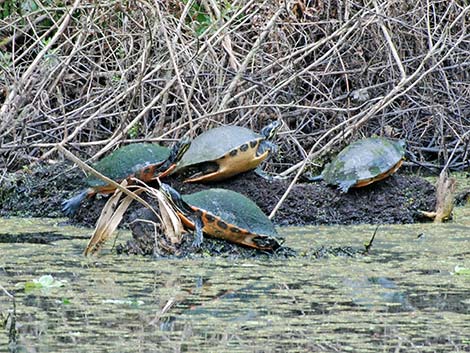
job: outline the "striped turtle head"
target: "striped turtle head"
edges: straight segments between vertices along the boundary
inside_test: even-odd
[[[262,135],[268,140],[273,140],[276,135],[278,131],[282,124],[280,121],[273,121],[262,129],[260,133]]]
[[[171,162],[171,164],[175,164],[178,163],[189,148],[191,144],[191,139],[190,141],[189,137],[184,137],[173,146],[171,150],[169,159]]]
[[[165,183],[160,183],[160,190],[167,199],[176,210],[182,213],[186,213],[183,211],[187,210],[187,205],[183,200],[180,193],[173,188],[169,185]]]

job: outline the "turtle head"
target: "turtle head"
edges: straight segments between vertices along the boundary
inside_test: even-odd
[[[402,154],[404,158],[408,158],[409,153],[408,152],[406,148],[406,144],[405,140],[400,139],[395,142],[396,149]]]
[[[261,131],[261,135],[266,136],[264,137],[268,140],[273,140],[276,135],[278,131],[282,124],[280,121],[273,121],[262,129]]]
[[[169,161],[172,163],[170,164],[174,164],[178,163],[189,148],[191,144],[191,139],[190,141],[189,137],[184,137],[173,146],[170,152]]]
[[[401,148],[405,150],[406,148],[406,141],[404,140],[398,140],[397,142]]]
[[[168,200],[175,208],[181,212],[186,209],[185,204],[181,196],[181,194],[169,185],[164,183],[160,183],[160,190]]]
[[[170,174],[175,168],[177,163],[178,163],[189,148],[191,144],[191,140],[187,137],[185,137],[179,141],[172,146],[169,157],[167,159],[159,169],[163,172],[158,176],[161,178],[166,176]]]

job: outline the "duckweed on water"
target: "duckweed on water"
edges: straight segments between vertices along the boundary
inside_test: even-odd
[[[57,226],[57,221],[0,219],[0,226],[3,233],[24,233],[59,229],[71,239],[56,240],[49,244],[0,243],[1,258],[0,283],[15,296],[18,337],[16,349],[69,352],[109,351],[130,352],[140,351],[243,352],[251,351],[268,352],[280,351],[365,352],[390,351],[425,352],[461,352],[470,350],[470,304],[468,297],[470,286],[466,269],[470,268],[470,211],[469,207],[457,209],[456,222],[439,225],[432,224],[380,226],[368,256],[315,258],[304,256],[276,259],[231,259],[216,257],[188,259],[156,259],[140,256],[120,256],[105,250],[100,257],[84,258],[81,254],[91,230]],[[376,226],[281,228],[279,233],[286,238],[286,245],[305,253],[322,246],[359,248],[371,238]],[[60,280],[67,280],[67,284],[45,294],[37,290],[26,293],[20,285],[45,275]],[[0,297],[1,317],[6,318],[12,309],[11,299],[2,293]],[[6,326],[0,330],[0,347],[7,347],[10,319],[6,319]]]

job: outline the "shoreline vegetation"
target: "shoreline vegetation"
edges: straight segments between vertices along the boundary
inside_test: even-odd
[[[210,128],[224,124],[246,126],[257,131],[269,121],[282,120],[284,124],[278,137],[279,153],[270,159],[269,170],[291,176],[300,175],[300,167],[315,171],[351,141],[365,136],[384,135],[405,140],[413,159],[437,174],[445,167],[455,171],[469,171],[470,116],[469,71],[470,41],[467,28],[470,8],[465,1],[376,2],[372,1],[276,1],[260,3],[251,1],[212,2],[198,1],[171,1],[148,3],[129,3],[118,1],[89,3],[25,2],[23,7],[9,0],[1,2],[0,42],[2,74],[0,78],[0,169],[14,172],[39,160],[62,159],[58,144],[88,162],[95,161],[121,144],[138,141],[156,141],[168,144],[186,135],[193,137]]]
[[[2,266],[0,281],[0,345],[12,351],[144,351],[374,352],[468,352],[470,348],[469,328],[470,140],[470,0],[192,0],[108,1],[0,0],[0,231]],[[282,123],[274,142],[279,149],[260,165],[266,174],[284,177],[267,180],[250,171],[210,184],[184,183],[181,176],[162,179],[183,195],[214,188],[230,189],[251,198],[271,221],[240,196],[180,197],[168,191],[168,210],[180,210],[198,230],[205,226],[202,245],[194,234],[177,231],[181,217],[168,212],[155,189],[138,189],[139,204],[127,189],[127,174],[112,197],[85,198],[74,215],[65,221],[61,203],[72,197],[81,202],[86,192],[86,170],[95,176],[94,163],[125,145],[142,142],[158,143],[166,147],[219,126],[236,125],[258,132],[272,121]],[[397,172],[373,184],[344,192],[324,182],[306,182],[309,176],[317,176],[338,153],[356,140],[377,136],[406,142],[406,158],[385,171],[373,163],[366,171]],[[230,149],[227,156],[239,157],[256,143],[246,140],[239,148]],[[256,240],[254,248],[236,245],[239,236]],[[137,160],[126,151],[132,174]],[[214,171],[214,162],[205,160],[203,165]],[[228,213],[234,209],[244,211],[235,218]],[[421,224],[445,221],[454,215],[450,224]],[[103,249],[103,256],[84,258]],[[155,176],[147,164],[142,171]],[[118,225],[128,231],[112,233]],[[452,214],[454,204],[461,207]]]
[[[253,198],[279,224],[308,224],[374,222],[406,223],[416,221],[417,210],[433,211],[435,188],[427,182],[400,175],[391,177],[377,188],[354,191],[355,200],[335,196],[336,190],[319,184],[308,187],[301,183],[303,173],[317,174],[327,162],[349,143],[360,138],[377,135],[406,141],[409,159],[404,166],[418,168],[420,174],[439,174],[442,170],[469,173],[470,112],[469,77],[470,41],[467,28],[470,6],[464,1],[377,2],[373,1],[276,1],[260,3],[252,1],[211,2],[199,1],[164,1],[127,3],[119,1],[88,3],[29,2],[21,6],[9,0],[1,2],[0,42],[2,74],[0,78],[0,197],[4,216],[32,205],[33,199],[42,204],[42,215],[60,216],[60,204],[65,194],[75,192],[82,183],[83,173],[68,163],[65,149],[89,165],[124,144],[144,141],[161,143],[168,146],[186,136],[193,138],[208,129],[226,124],[244,126],[259,132],[262,127],[274,120],[283,122],[275,142],[280,149],[263,166],[267,172],[288,177],[286,182],[264,184],[249,173],[224,184]],[[396,207],[400,210],[389,219],[368,218],[372,206],[379,210],[386,200],[388,208]],[[366,207],[363,216],[343,221],[337,205],[349,202],[349,212]],[[324,194],[339,202],[325,206]],[[85,212],[83,225],[96,216]],[[183,192],[191,192],[199,187],[181,186]],[[309,213],[317,212],[317,218],[306,220]],[[357,196],[372,191],[368,197]]]

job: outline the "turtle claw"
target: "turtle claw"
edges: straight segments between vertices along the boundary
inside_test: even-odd
[[[255,174],[268,181],[281,180],[285,180],[289,178],[286,176],[276,175],[272,175],[264,171],[258,167],[254,170]]]
[[[356,181],[354,180],[346,180],[342,182],[337,185],[342,193],[347,193],[350,188],[356,184]]]
[[[199,249],[201,246],[203,242],[203,239],[198,239],[200,238],[196,237],[191,246],[196,249]]]
[[[323,176],[321,174],[319,175],[313,176],[310,174],[306,174],[308,173],[304,174],[301,176],[309,182],[316,182],[321,181],[323,180]]]
[[[203,242],[203,237],[198,235],[198,232],[196,232],[195,237],[191,246],[196,249],[199,249],[201,246]]]
[[[195,229],[195,238],[192,244],[192,247],[197,248],[197,249],[200,248],[203,242],[203,232],[202,227],[203,229],[203,223],[201,217],[199,216],[194,219]]]
[[[70,217],[74,215],[77,211],[81,203],[85,198],[88,194],[89,192],[88,190],[84,190],[77,195],[63,202],[62,203],[62,211],[66,216]]]

